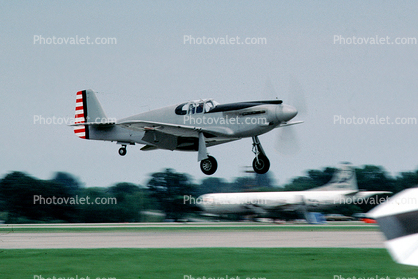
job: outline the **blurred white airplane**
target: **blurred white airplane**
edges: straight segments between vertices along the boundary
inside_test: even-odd
[[[402,264],[418,266],[418,188],[412,188],[403,191],[395,195],[387,201],[372,209],[367,215],[372,218],[376,219],[377,223],[387,239],[385,245],[393,259],[397,262]]]
[[[204,212],[212,214],[251,214],[268,215],[272,213],[282,212],[283,213],[290,212],[302,214],[308,220],[307,212],[312,211],[318,211],[343,204],[352,204],[376,195],[389,194],[392,192],[382,191],[361,191],[358,189],[355,171],[351,164],[347,163],[342,163],[336,171],[333,177],[329,183],[320,187],[304,191],[259,192],[227,193],[215,193],[202,195],[197,200],[197,204]]]

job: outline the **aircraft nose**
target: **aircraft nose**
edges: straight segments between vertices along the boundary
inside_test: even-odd
[[[282,105],[277,107],[276,112],[276,116],[279,122],[286,122],[290,120],[295,117],[298,113],[297,109],[294,107],[289,105],[283,104]]]

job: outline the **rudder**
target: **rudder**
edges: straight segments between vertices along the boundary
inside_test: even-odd
[[[89,139],[89,128],[88,124],[95,123],[103,123],[107,121],[107,118],[95,93],[90,89],[87,90],[79,91],[76,95],[75,121],[74,133],[79,137],[83,139]],[[88,125],[79,125],[84,123]]]

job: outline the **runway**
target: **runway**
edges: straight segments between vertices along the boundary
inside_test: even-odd
[[[261,247],[265,248],[288,247],[335,247],[358,248],[384,248],[383,242],[385,237],[378,231],[159,231],[125,232],[116,231],[114,232],[30,232],[25,233],[17,232],[0,232],[0,249],[38,249],[61,248],[182,248],[205,247]]]

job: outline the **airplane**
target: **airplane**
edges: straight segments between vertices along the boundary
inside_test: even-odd
[[[389,253],[396,262],[407,265],[418,266],[418,189],[418,188],[413,188],[407,189],[395,195],[385,202],[374,208],[366,214],[367,216],[375,219],[386,238],[385,245]]]
[[[302,215],[307,220],[310,218],[308,212],[314,211],[318,211],[343,204],[354,204],[359,202],[360,200],[369,198],[376,195],[390,194],[392,192],[382,191],[359,191],[354,168],[350,163],[342,163],[335,172],[330,182],[323,186],[303,191],[258,192],[224,193],[219,193],[205,194],[197,198],[197,204],[205,213],[222,215],[223,214],[254,214],[262,216],[289,215]]]
[[[94,91],[90,89],[77,92],[76,99],[75,120],[73,125],[75,134],[83,139],[109,141],[120,144],[119,154],[124,157],[127,152],[126,145],[144,144],[141,150],[146,151],[159,149],[197,152],[201,170],[205,175],[211,175],[215,173],[218,165],[216,159],[208,154],[207,148],[213,146],[249,137],[254,141],[252,150],[255,155],[252,166],[255,172],[261,174],[266,173],[270,167],[270,163],[260,142],[258,136],[277,128],[302,123],[303,121],[288,122],[297,115],[298,111],[292,106],[285,104],[280,100],[251,101],[225,104],[220,104],[212,99],[206,99],[185,102],[145,112],[116,121],[107,117]]]

